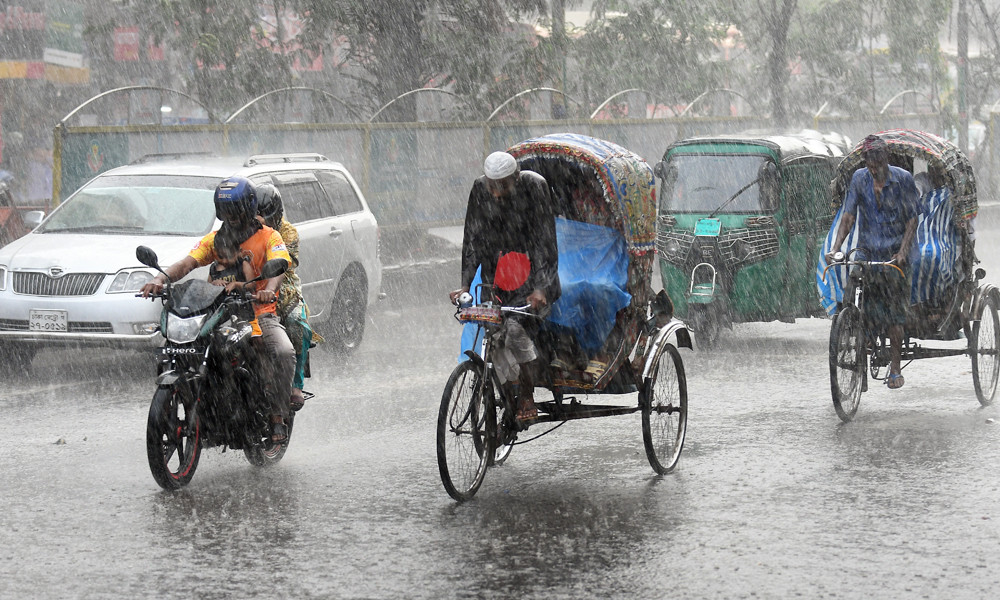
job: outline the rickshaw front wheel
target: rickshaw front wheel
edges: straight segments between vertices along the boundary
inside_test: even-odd
[[[664,344],[658,351],[652,368],[643,386],[641,402],[643,439],[647,457],[653,469],[659,474],[667,474],[675,468],[680,456],[685,439],[688,409],[687,400],[686,378],[681,358],[677,349],[672,344]]]
[[[829,345],[829,358],[832,395],[834,407],[840,419],[844,422],[850,422],[858,409],[866,375],[867,354],[865,344],[862,316],[859,309],[852,305],[845,305],[835,317],[831,329]]]
[[[993,402],[1000,372],[1000,323],[998,319],[998,308],[1000,308],[1000,295],[994,290],[990,290],[987,294],[982,305],[982,311],[978,321],[973,322],[972,335],[969,341],[969,350],[972,362],[972,376],[977,397],[982,406],[989,405]]]
[[[452,372],[446,384],[442,398],[438,417],[436,442],[439,470],[443,485],[450,496],[458,501],[469,500],[475,495],[483,481],[493,447],[487,428],[488,421],[483,382],[484,367],[476,362],[469,360],[459,364]]]

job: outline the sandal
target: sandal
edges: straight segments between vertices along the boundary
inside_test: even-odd
[[[305,399],[302,390],[297,389],[293,389],[291,394],[290,401],[289,405],[291,410],[296,412],[303,408]]]
[[[890,373],[887,378],[885,383],[889,389],[899,389],[904,385],[905,381],[904,377],[900,374],[892,374]]]
[[[284,422],[271,423],[271,437],[270,439],[271,443],[275,445],[287,443],[288,439],[288,429]]]
[[[516,420],[520,421],[524,421],[537,418],[538,414],[538,410],[534,403],[532,398],[526,398],[519,401],[519,406],[515,416]]]

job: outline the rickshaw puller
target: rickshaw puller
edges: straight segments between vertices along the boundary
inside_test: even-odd
[[[869,255],[862,258],[871,261],[892,261],[906,273],[905,267],[915,236],[918,220],[919,195],[912,175],[904,169],[888,165],[888,144],[876,135],[869,135],[863,142],[865,165],[854,172],[844,202],[843,215],[833,248],[835,253],[840,248],[858,220],[858,246],[865,249]],[[877,327],[886,330],[890,341],[890,369],[886,384],[891,389],[899,389],[904,383],[900,365],[910,278],[901,276],[895,269],[882,269],[873,272],[866,285],[865,318]],[[832,252],[826,259],[832,260]]]
[[[505,152],[493,152],[484,163],[484,176],[477,178],[470,193],[465,220],[462,256],[462,287],[450,293],[451,302],[455,302],[460,294],[469,291],[480,265],[483,284],[492,284],[494,293],[504,306],[530,305],[532,312],[541,315],[558,299],[561,291],[558,275],[558,256],[554,217],[548,183],[541,175],[529,170],[522,171],[513,156]],[[500,351],[493,356],[497,372],[505,384],[516,381],[519,385],[517,419],[523,420],[537,417],[533,396],[534,383],[539,380],[548,361],[540,355],[536,343],[540,323],[538,318],[511,314],[505,322]]]

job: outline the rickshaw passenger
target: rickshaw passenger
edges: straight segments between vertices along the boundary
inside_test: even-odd
[[[487,157],[484,166],[485,175],[476,179],[470,193],[465,220],[461,270],[462,288],[450,293],[452,303],[461,293],[469,291],[477,270],[481,266],[483,283],[492,284],[500,302],[509,307],[530,304],[532,312],[544,315],[560,295],[555,220],[548,184],[542,176],[530,170],[522,171],[513,156],[505,152],[494,152]],[[535,382],[540,380],[547,359],[540,355],[536,343],[541,319],[511,314],[505,322],[503,333],[499,336],[500,350],[493,355],[496,370],[504,384],[517,381],[519,388],[517,418],[523,420],[538,416],[532,395]]]
[[[872,261],[892,261],[906,273],[905,264],[913,244],[918,221],[918,192],[911,174],[902,168],[888,165],[888,144],[878,136],[869,135],[862,144],[866,167],[854,171],[844,202],[843,217],[832,249],[839,250],[858,219],[858,246],[867,250],[869,255],[860,257]],[[867,320],[880,330],[886,330],[890,341],[890,372],[885,384],[891,389],[899,389],[904,383],[900,363],[905,320],[910,288],[906,277],[901,277],[894,268],[874,269],[867,284],[865,311]]]

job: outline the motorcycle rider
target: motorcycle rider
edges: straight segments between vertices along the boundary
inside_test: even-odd
[[[241,250],[249,255],[255,277],[260,274],[264,263],[269,259],[280,258],[292,263],[279,232],[257,221],[257,191],[250,181],[241,177],[232,177],[222,181],[215,190],[214,199],[217,218],[224,223],[221,228],[206,235],[188,255],[164,270],[171,281],[178,281],[195,268],[208,265],[216,260],[215,239],[217,235],[232,236],[239,244]],[[254,309],[268,357],[258,362],[269,384],[264,391],[271,408],[272,442],[276,444],[287,442],[288,432],[286,422],[289,412],[289,397],[295,365],[294,350],[276,314],[276,306],[283,275],[259,282],[259,287],[254,293]],[[162,274],[158,274],[140,289],[144,297],[161,293],[165,282]]]
[[[319,343],[322,339],[308,324],[308,311],[301,288],[301,282],[295,270],[299,264],[298,248],[299,242],[299,235],[296,228],[284,218],[283,203],[280,191],[271,184],[263,184],[257,187],[258,197],[258,215],[265,225],[278,231],[281,235],[291,259],[291,263],[285,273],[280,289],[276,312],[289,337],[296,354],[296,362],[290,401],[290,406],[293,411],[299,411],[304,405],[303,390],[308,350],[313,342]]]

